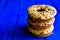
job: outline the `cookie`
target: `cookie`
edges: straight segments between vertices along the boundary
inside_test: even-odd
[[[54,23],[55,19],[56,18],[54,18],[47,20],[40,20],[39,22],[35,21],[32,21],[32,20],[28,18],[28,21],[30,25],[38,27],[40,26],[41,27],[47,26],[45,27],[52,25]]]
[[[43,29],[49,28],[51,25],[49,26],[44,26],[34,25],[34,26],[29,24],[28,26],[34,29],[34,30]]]
[[[28,10],[28,14],[31,18],[35,19],[39,19],[44,20],[52,18],[56,15],[57,12],[55,8],[49,5],[42,4],[44,5],[34,5],[29,7]]]
[[[41,34],[43,35],[39,34],[33,34],[34,36],[39,37],[46,37],[52,34],[52,32],[50,32],[46,34]]]
[[[29,31],[34,34],[38,35],[42,35],[47,34],[53,31],[54,27],[52,24],[49,28],[43,29],[36,30],[31,27],[28,27]]]

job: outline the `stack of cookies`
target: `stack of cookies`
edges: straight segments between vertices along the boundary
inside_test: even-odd
[[[30,32],[34,35],[38,37],[46,37],[50,35],[50,33],[51,35],[54,28],[54,25],[53,24],[55,20],[55,18],[54,18],[56,14],[56,9],[53,7],[49,5],[41,4],[43,5],[34,5],[29,7],[28,10],[28,28]]]

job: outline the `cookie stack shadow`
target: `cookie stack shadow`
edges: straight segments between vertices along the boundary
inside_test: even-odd
[[[37,36],[37,37],[46,37],[52,34],[54,28],[54,25],[53,26],[55,19],[54,17],[52,17],[48,19],[44,19],[43,21],[41,18],[33,19],[33,17],[30,16],[28,13],[28,28],[29,30],[34,36]],[[47,16],[47,17],[49,17]],[[29,12],[28,12],[29,13]],[[36,14],[37,15],[37,14]],[[54,15],[53,16],[54,16]],[[37,16],[38,17],[38,16]]]

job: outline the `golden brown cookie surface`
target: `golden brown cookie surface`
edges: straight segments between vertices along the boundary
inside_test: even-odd
[[[56,15],[56,9],[53,7],[49,5],[34,5],[28,8],[28,15],[34,19],[38,19],[39,18],[44,20],[52,18]]]
[[[41,33],[41,35],[46,34],[47,34],[53,31],[54,28],[52,24],[49,28],[44,29],[40,30],[42,29],[36,30],[32,29],[34,28],[28,27],[29,31],[33,33],[34,34],[40,35]]]
[[[40,35],[42,34],[33,34],[34,36],[41,37],[46,37],[52,34],[52,32],[45,34]]]
[[[55,20],[55,18],[53,18],[49,20],[43,21],[45,20],[37,22],[34,21],[34,22],[30,19],[28,17],[28,21],[30,25],[38,27],[41,26],[49,26],[53,24]]]

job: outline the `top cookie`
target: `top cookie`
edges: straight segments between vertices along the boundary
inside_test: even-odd
[[[42,4],[44,5],[34,5],[29,7],[28,10],[28,14],[31,18],[35,19],[39,19],[37,18],[44,20],[48,19],[53,18],[56,14],[57,13],[55,8],[49,5]]]

